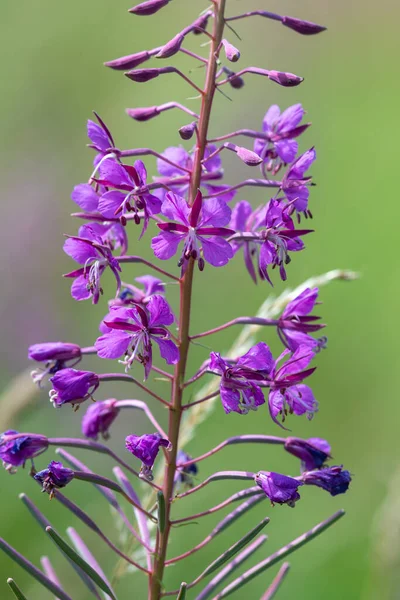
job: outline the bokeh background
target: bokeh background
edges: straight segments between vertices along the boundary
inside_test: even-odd
[[[258,128],[268,105],[302,102],[314,126],[301,137],[301,150],[315,144],[319,158],[312,171],[318,186],[312,190],[311,201],[316,233],[307,239],[307,251],[295,256],[289,268],[289,284],[294,287],[308,277],[337,267],[354,269],[362,274],[354,283],[334,282],[321,291],[321,313],[328,324],[329,348],[319,356],[313,387],[322,407],[313,422],[292,418],[290,422],[294,435],[325,437],[331,441],[336,462],[345,464],[355,475],[348,495],[332,498],[317,488],[307,488],[295,510],[263,504],[237,527],[242,534],[266,513],[271,517],[268,542],[259,553],[259,560],[343,506],[348,514],[335,527],[290,557],[292,570],[279,595],[284,600],[295,596],[306,600],[400,598],[400,523],[399,404],[398,311],[399,285],[397,253],[397,190],[399,121],[398,32],[399,8],[390,0],[336,1],[272,0],[262,8],[327,24],[328,32],[311,38],[302,37],[276,23],[256,18],[235,24],[240,35],[241,63],[295,72],[306,77],[302,86],[289,90],[250,76],[243,91],[231,91],[232,103],[218,95],[211,129],[217,135],[239,127]],[[14,378],[28,367],[26,354],[29,343],[60,339],[88,345],[96,339],[98,322],[107,310],[105,298],[96,308],[88,303],[75,304],[61,275],[73,267],[62,251],[63,233],[75,233],[78,224],[68,216],[75,208],[69,197],[72,186],[88,178],[93,155],[86,149],[85,122],[95,108],[111,128],[119,147],[153,146],[158,151],[180,142],[176,129],[186,122],[184,114],[167,113],[144,125],[125,117],[124,108],[186,99],[189,89],[171,76],[142,86],[104,68],[101,62],[165,42],[203,9],[202,2],[177,0],[152,19],[142,20],[126,13],[129,2],[98,0],[59,2],[22,0],[4,5],[0,25],[2,88],[0,99],[1,194],[0,279],[1,350],[0,385],[3,392],[0,419],[3,426],[53,435],[78,435],[81,413],[50,409],[46,391],[35,395],[26,377]],[[111,576],[116,562],[99,543],[56,502],[49,503],[22,469],[17,475],[0,474],[0,534],[37,564],[41,554],[49,554],[74,600],[87,598],[73,572],[18,500],[18,493],[26,490],[62,534],[72,522],[94,550],[106,573]],[[196,281],[192,331],[200,331],[240,314],[253,314],[269,294],[282,292],[284,284],[253,286],[239,259],[221,273],[210,268]],[[194,456],[234,433],[279,433],[263,410],[245,417],[225,416],[218,405],[209,420],[199,427],[187,450]],[[201,466],[201,478],[220,468],[280,470],[295,475],[296,462],[276,449],[239,448],[227,450]],[[236,540],[231,532],[170,572],[168,587],[195,577],[203,566]],[[90,487],[77,484],[67,490],[114,538],[118,536],[106,502]],[[9,598],[6,578],[13,575],[31,600],[51,597],[5,556],[0,556],[0,597]],[[200,540],[217,519],[209,518],[175,532],[173,555]],[[192,502],[195,512],[239,489],[234,484],[214,485]],[[121,598],[146,598],[140,575],[127,574],[115,587]],[[146,431],[147,424],[135,415],[114,427],[111,445],[117,449],[126,433]],[[258,598],[276,573],[276,566],[232,598]],[[135,388],[103,386],[98,397],[143,397]],[[233,182],[250,172],[228,156],[226,162],[227,177]],[[230,330],[207,342],[223,352],[239,332]],[[260,2],[229,0],[229,13],[260,8]],[[85,457],[93,468],[110,474],[111,462]],[[196,348],[191,357],[190,370],[207,354],[207,348]],[[124,276],[128,280],[144,272],[131,265]],[[254,192],[236,196],[259,201],[266,197]],[[131,250],[139,252],[133,230]],[[176,290],[171,286],[170,301],[176,302]],[[278,348],[271,331],[265,338]],[[198,37],[190,41],[193,49],[202,42]],[[150,402],[162,421],[166,415]],[[50,453],[36,461],[42,468]],[[154,162],[145,163],[154,174]],[[21,404],[28,407],[16,415]],[[96,368],[94,360],[84,364]]]

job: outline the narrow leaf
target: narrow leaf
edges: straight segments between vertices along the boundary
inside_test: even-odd
[[[12,578],[7,578],[7,583],[9,586],[14,595],[17,600],[27,600],[26,596],[25,596]]]
[[[228,596],[262,573],[274,564],[279,561],[305,544],[313,539],[341,518],[345,514],[342,509],[330,517],[293,541],[250,569],[223,589],[214,599],[219,600]]]
[[[256,552],[261,545],[265,543],[267,539],[267,535],[261,535],[251,544],[241,552],[229,563],[213,578],[196,598],[196,600],[205,600],[209,598],[219,584],[227,578],[249,557],[255,552]]]
[[[290,568],[290,564],[287,562],[285,562],[280,569],[277,574],[273,581],[260,600],[271,600],[275,596],[286,576]]]
[[[180,588],[178,595],[176,599],[177,600],[185,600],[186,598],[187,584],[186,582],[182,582]]]
[[[232,558],[258,535],[267,524],[269,523],[270,519],[266,517],[255,527],[214,561],[205,569],[200,578],[202,578],[212,573],[222,566]]]
[[[75,529],[71,527],[67,528],[67,533],[76,550],[81,556],[103,579],[107,584],[112,591],[112,587],[110,583],[104,573],[97,561]],[[107,594],[104,595],[107,600],[111,597]]]
[[[15,562],[20,566],[42,585],[61,600],[73,600],[64,591],[54,584],[36,567],[22,555],[6,542],[4,539],[0,538],[0,549],[6,554]]]
[[[113,600],[117,599],[107,584],[91,566],[72,548],[58,535],[54,529],[50,527],[46,527],[46,531],[53,540],[67,556],[81,568],[98,586],[101,589],[109,595]]]
[[[158,527],[160,534],[163,534],[165,530],[166,520],[166,512],[165,499],[162,491],[160,490],[157,494],[158,519]]]

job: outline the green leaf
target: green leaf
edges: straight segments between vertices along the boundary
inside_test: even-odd
[[[50,527],[46,527],[46,531],[52,539],[66,555],[86,573],[98,586],[101,589],[110,596],[113,600],[117,600],[112,591],[107,584],[91,566],[72,548],[60,537],[54,529]]]
[[[225,598],[245,585],[273,565],[305,544],[313,539],[345,515],[344,511],[340,510],[324,521],[291,542],[247,571],[224,588],[214,599],[218,600]]]
[[[60,588],[51,581],[36,567],[22,555],[6,542],[4,539],[0,538],[0,549],[6,554],[15,562],[31,575],[35,579],[52,593],[60,600],[72,600],[70,596],[68,595]]]
[[[185,600],[186,598],[187,583],[186,582],[182,582],[180,588],[178,595],[176,599],[177,600]]]
[[[17,600],[27,600],[26,596],[25,596],[12,578],[8,578],[10,579],[7,579],[7,583]]]
[[[165,499],[162,491],[160,490],[157,494],[158,519],[158,527],[160,534],[163,534],[165,530],[166,520],[166,512]]]
[[[214,572],[236,555],[241,550],[255,538],[269,522],[270,520],[267,516],[255,527],[242,538],[221,555],[206,568],[200,577],[202,578]]]

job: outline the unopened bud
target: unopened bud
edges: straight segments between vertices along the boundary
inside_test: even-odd
[[[129,10],[128,12],[138,15],[143,16],[149,16],[154,14],[168,4],[170,0],[149,0],[144,2],[137,5]]]
[[[240,89],[244,87],[245,83],[244,79],[243,78],[239,76],[235,76],[235,72],[227,68],[228,67],[223,67],[224,74],[225,72],[229,78],[229,83],[232,88],[236,89]]]
[[[132,118],[137,121],[142,122],[147,121],[153,118],[158,116],[161,112],[157,106],[150,106],[152,107],[147,107],[131,109],[126,109],[126,113]]]
[[[126,77],[130,79],[135,82],[144,83],[156,78],[160,75],[166,73],[170,73],[176,70],[172,67],[165,67],[160,69],[159,68],[137,69],[132,70],[125,73]]]
[[[189,140],[193,137],[194,131],[195,133],[197,123],[195,121],[187,125],[182,126],[179,130],[179,133],[180,137],[184,140]]]
[[[150,59],[152,55],[147,51],[143,51],[134,54],[121,57],[104,63],[104,65],[111,68],[115,70],[122,70],[133,69]]]
[[[183,34],[179,33],[162,47],[158,54],[157,53],[156,58],[168,58],[175,55],[180,49],[185,37]]]
[[[197,22],[197,27],[193,28],[192,32],[196,35],[203,33],[207,28],[208,22],[210,17],[210,13],[206,13],[202,18],[197,19],[196,24]]]
[[[222,44],[224,47],[226,58],[231,62],[236,62],[239,60],[240,56],[240,51],[226,40],[227,39],[223,39]]]
[[[237,155],[246,165],[251,166],[256,166],[262,163],[263,159],[259,155],[254,152],[249,150],[246,148],[242,147],[229,143],[225,145],[228,149],[234,151]]]
[[[273,81],[285,87],[293,87],[298,85],[305,79],[292,73],[286,72],[282,72],[271,70],[268,73],[268,78]]]
[[[282,19],[282,24],[287,27],[303,35],[313,35],[321,32],[327,29],[326,27],[307,21],[291,17],[285,16]]]

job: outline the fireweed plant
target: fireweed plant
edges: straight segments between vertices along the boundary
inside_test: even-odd
[[[148,579],[148,598],[225,598],[245,586],[251,580],[333,524],[344,514],[341,510],[245,572],[241,566],[267,539],[262,531],[270,519],[266,517],[198,574],[197,578],[173,590],[168,583],[170,566],[184,578],[184,559],[200,551],[261,501],[294,507],[312,484],[334,496],[346,492],[352,476],[340,465],[330,465],[331,447],[325,439],[282,436],[298,417],[312,418],[319,407],[310,383],[318,353],[327,342],[320,334],[324,326],[313,312],[318,303],[318,285],[336,278],[351,278],[346,272],[333,272],[265,304],[256,317],[240,317],[207,331],[193,333],[190,324],[193,278],[242,258],[251,279],[266,286],[279,277],[285,281],[290,260],[304,248],[311,229],[309,199],[312,183],[310,170],[317,156],[313,147],[299,155],[297,139],[309,129],[301,103],[282,110],[276,105],[269,106],[258,130],[240,129],[214,139],[209,127],[214,99],[226,97],[226,89],[240,90],[251,73],[283,87],[297,86],[304,80],[295,74],[257,67],[231,68],[240,58],[240,51],[228,39],[234,38],[233,22],[259,15],[302,35],[315,35],[326,29],[314,23],[261,10],[229,17],[226,0],[212,0],[211,6],[164,45],[110,61],[105,65],[121,72],[138,84],[162,76],[179,75],[193,88],[200,99],[198,113],[172,100],[158,106],[128,108],[127,115],[142,123],[175,108],[191,118],[179,130],[181,140],[192,140],[187,148],[177,144],[160,153],[150,148],[120,149],[107,125],[96,113],[86,129],[95,157],[86,182],[75,186],[71,198],[83,211],[75,214],[83,223],[76,234],[65,237],[64,250],[77,264],[68,275],[73,299],[97,304],[104,292],[110,301],[93,346],[83,348],[71,342],[38,343],[29,348],[29,358],[40,365],[31,375],[40,387],[50,382],[50,400],[59,411],[82,406],[82,438],[49,438],[40,434],[5,431],[0,437],[0,455],[9,474],[29,461],[32,475],[41,488],[70,511],[114,552],[121,563]],[[195,459],[182,450],[195,428],[206,416],[219,397],[219,410],[241,414],[245,433],[247,413],[258,410],[275,435],[243,435],[230,437]],[[75,528],[68,529],[69,542],[60,536],[30,498],[21,494],[22,501],[76,570],[91,597],[118,598],[111,584]],[[233,444],[271,444],[280,447],[297,461],[290,475],[269,471],[267,460],[255,453],[247,471],[218,471],[202,481],[199,477],[200,462]],[[65,495],[63,488],[92,483],[113,508],[131,542],[123,550],[108,538],[91,517]],[[230,511],[200,543],[177,557],[170,554],[169,545],[176,526],[195,521],[228,507]],[[227,354],[214,347],[194,375],[187,376],[186,365],[192,343],[237,324],[245,326],[237,343]],[[241,480],[246,487],[220,503],[182,519],[178,507],[190,504],[190,495],[217,481]],[[124,381],[162,404],[168,412],[168,425],[163,428],[142,399],[98,399],[105,381]],[[57,598],[70,600],[47,557],[43,557],[41,571],[2,539],[1,548]],[[110,437],[114,423],[128,411],[142,410],[150,422],[147,434],[135,430],[120,444],[121,456],[97,439]],[[95,473],[64,448],[76,448],[107,455],[115,461],[114,480]],[[222,157],[227,149],[259,174],[232,186],[223,180]],[[204,82],[201,87],[169,63],[179,52],[187,55],[204,70]],[[138,20],[161,11],[176,10],[171,0],[149,0],[129,10]],[[115,364],[111,373],[101,374],[84,370],[85,356],[93,354]],[[255,342],[252,334],[274,330],[283,346],[281,354],[274,357],[266,341]],[[128,235],[152,247],[154,262],[128,253]],[[51,446],[57,446],[59,458],[37,471],[33,461]],[[260,188],[260,205],[253,206],[237,194],[249,186]],[[262,599],[273,598],[288,570],[285,562]],[[207,58],[184,47],[191,33],[201,40],[199,47],[209,49]],[[132,264],[148,267],[150,273],[132,280],[123,271]],[[169,306],[167,282],[180,288],[179,308]],[[150,178],[141,157],[156,156],[158,174]],[[192,387],[206,375],[210,383],[193,397]],[[113,276],[115,286],[105,290],[102,276],[108,270]],[[162,379],[163,394],[152,391],[147,381]],[[12,578],[7,581],[16,598],[26,598]],[[136,521],[132,525],[122,505],[132,504]],[[174,257],[176,268],[168,273],[163,262]],[[218,592],[217,588],[234,573],[237,577]],[[231,142],[241,135],[251,148]],[[141,462],[140,472],[135,469],[132,455]],[[165,466],[152,474],[155,461]],[[154,67],[145,65],[154,58]]]

